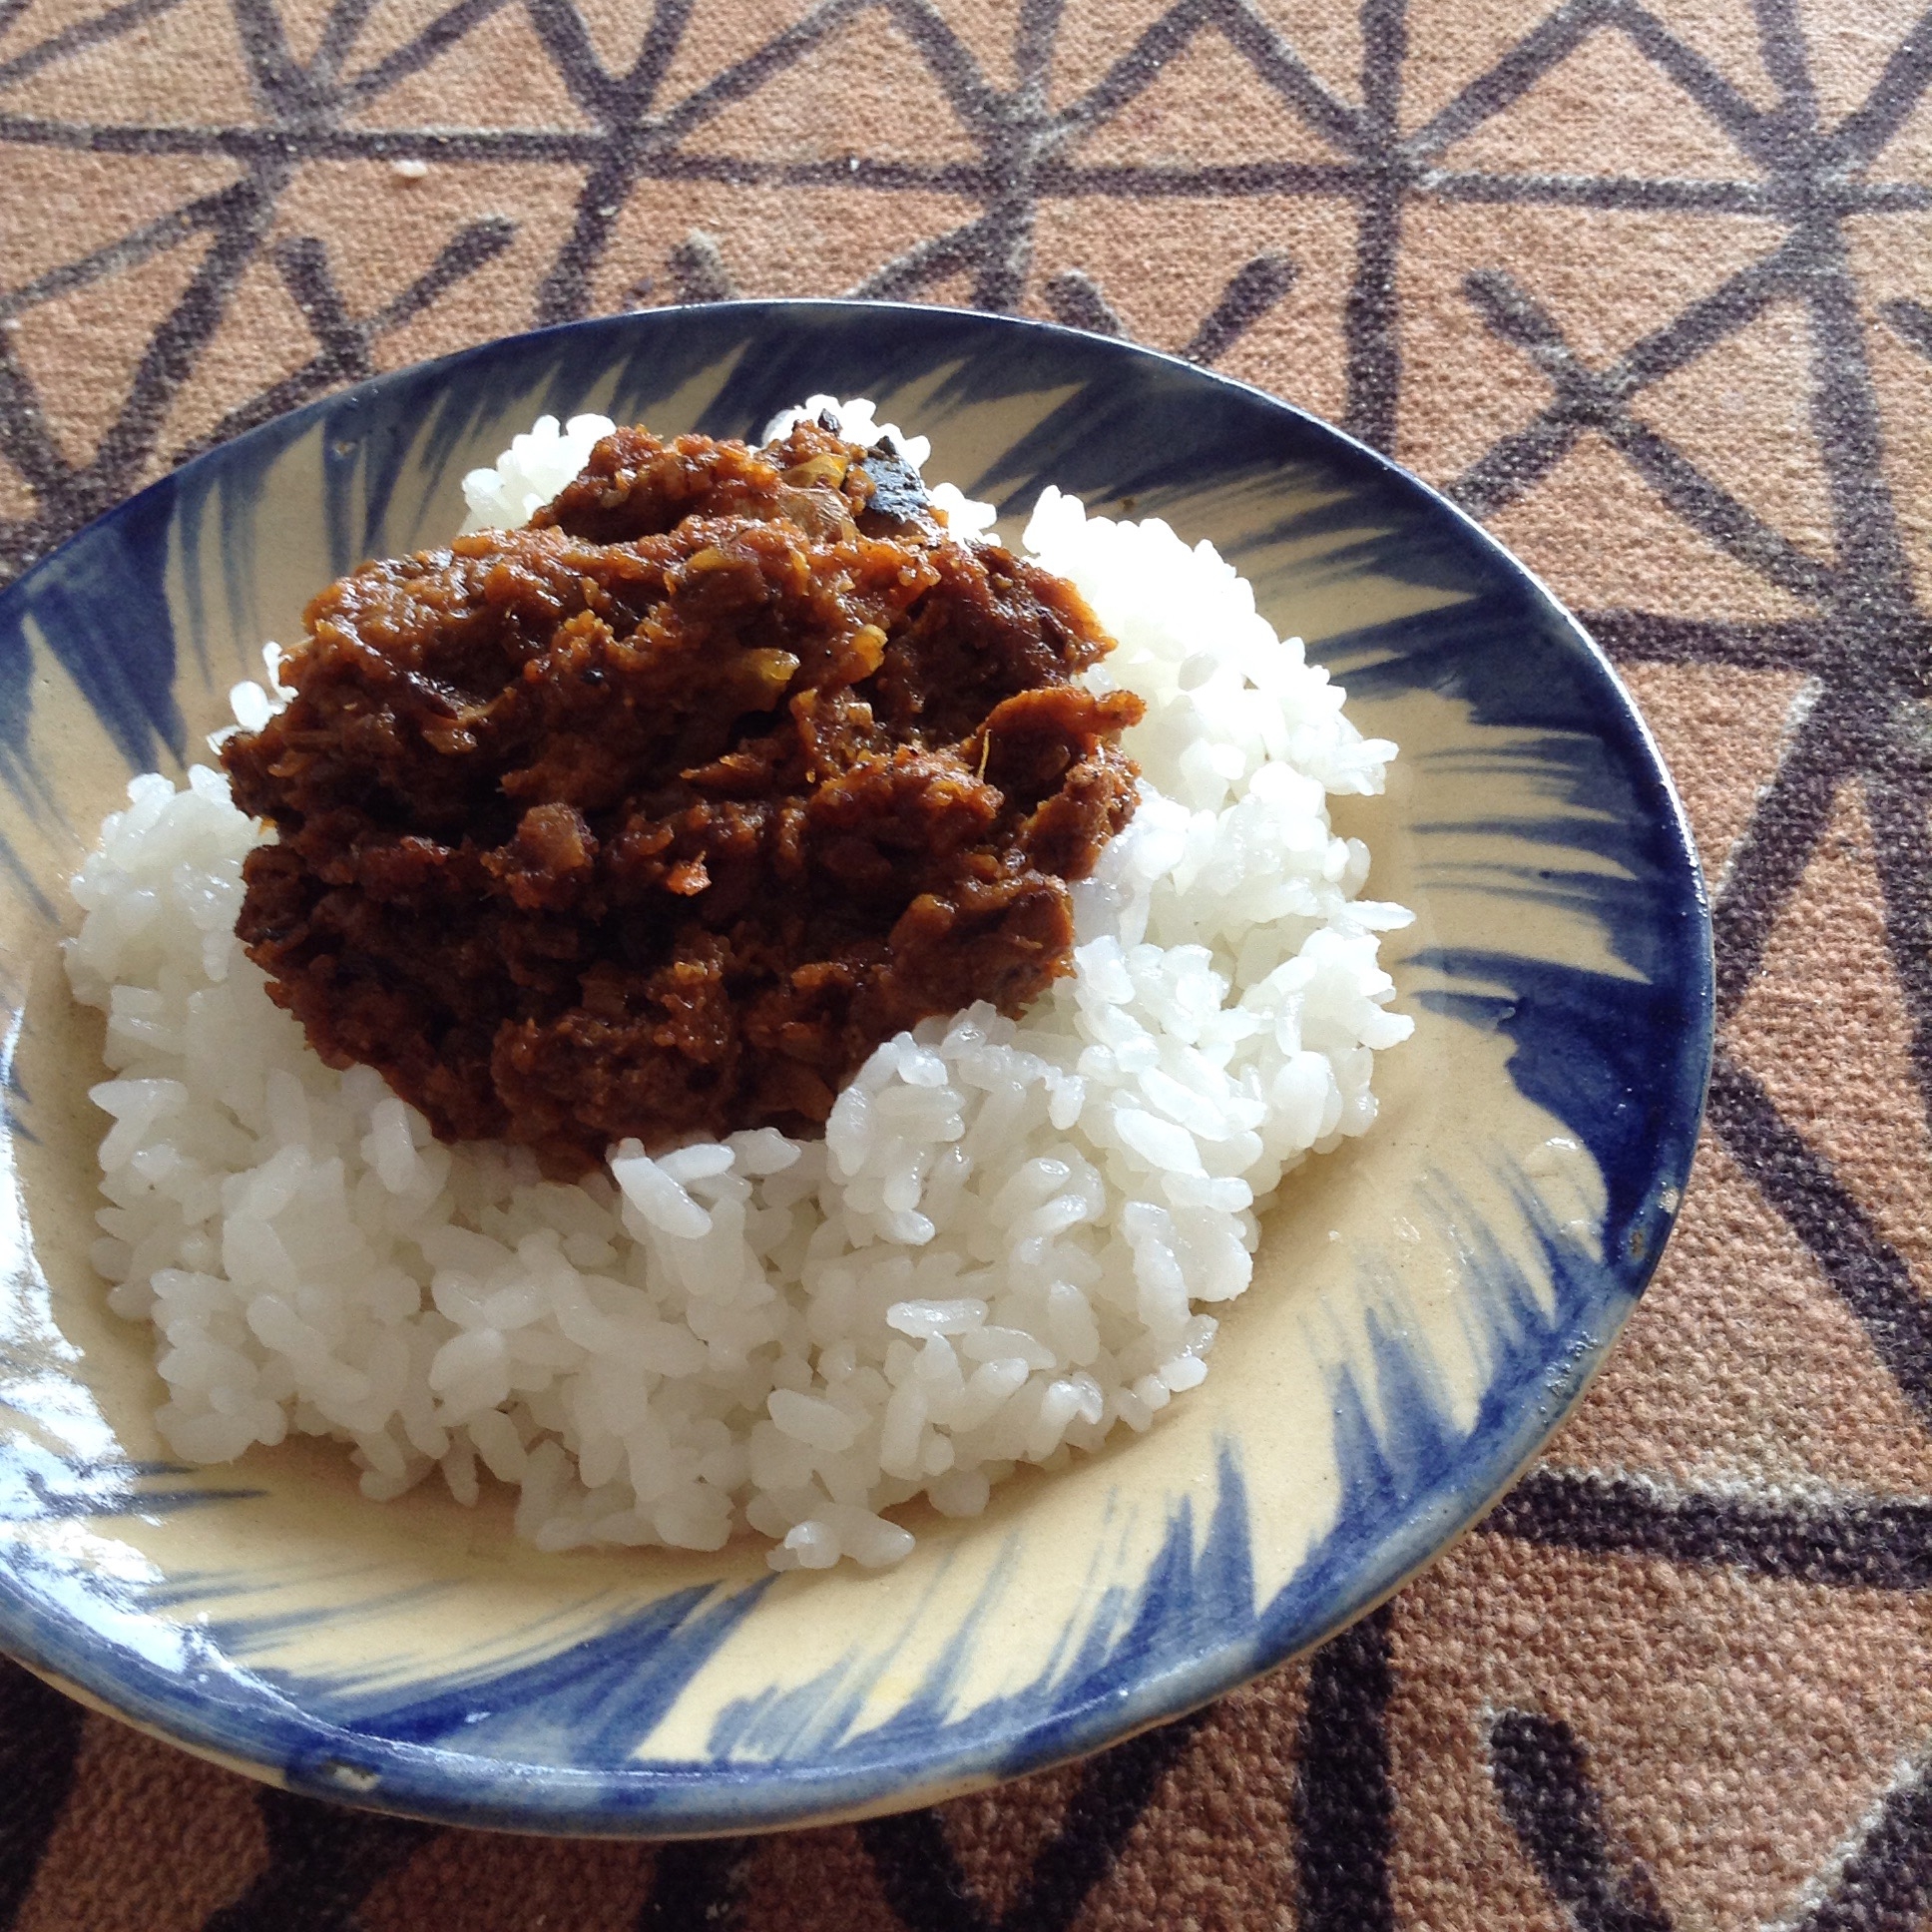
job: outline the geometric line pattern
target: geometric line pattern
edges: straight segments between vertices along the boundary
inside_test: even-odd
[[[1932,186],[1913,143],[1932,89],[1932,12],[1862,33],[1883,51],[1849,79],[1801,0],[1737,0],[1728,52],[1712,53],[1706,7],[1573,0],[1520,20],[1446,89],[1417,90],[1424,56],[1455,32],[1407,0],[1311,11],[1259,0],[1176,0],[1101,20],[1083,0],[1024,0],[1004,10],[932,0],[832,0],[763,12],[725,0],[658,0],[647,12],[568,0],[461,0],[437,13],[348,0],[280,11],[267,0],[130,0],[94,13],[0,0],[0,163],[204,168],[195,188],[0,281],[0,579],[16,573],[167,465],[300,402],[420,352],[418,330],[449,315],[457,339],[629,305],[768,292],[770,255],[724,220],[661,222],[645,273],[631,273],[636,211],[759,191],[843,202],[912,236],[852,273],[804,273],[810,291],[1032,310],[1099,333],[1133,335],[1150,291],[1136,274],[1056,256],[1048,232],[1070,208],[1095,231],[1179,208],[1247,237],[1163,313],[1161,344],[1227,366],[1329,281],[1336,366],[1335,414],[1354,435],[1399,451],[1418,370],[1405,362],[1410,247],[1423,227],[1486,211],[1671,222],[1678,236],[1762,224],[1766,245],[1606,345],[1603,313],[1497,258],[1469,262],[1447,305],[1513,402],[1482,448],[1435,477],[1471,514],[1504,522],[1543,500],[1583,450],[1608,450],[1663,528],[1763,593],[1756,611],[1715,617],[1631,598],[1582,615],[1625,668],[1803,680],[1804,694],[1721,869],[1714,900],[1720,1021],[1736,1024],[1849,795],[1861,802],[1918,1127],[1932,1134],[1932,630],[1913,558],[1924,505],[1902,499],[1885,384],[1932,384],[1932,292],[1870,283],[1870,247],[1924,255]],[[1932,1501],[1816,1487],[1797,1498],[1561,1467],[1561,1444],[1494,1515],[1482,1541],[1532,1561],[1558,1554],[1867,1601],[1915,1601],[1932,1579]],[[996,1905],[960,1848],[957,1806],[871,1822],[850,1836],[884,1922],[915,1929],[1064,1926],[1133,1913],[1100,1902],[1231,1716],[1190,1717],[1061,1774],[1059,1822],[1008,1861],[1016,1875]],[[1294,1921],[1305,1932],[1426,1922],[1405,1899],[1401,1599],[1319,1653],[1280,1721]],[[1708,1130],[1882,1365],[1918,1429],[1932,1433],[1932,1289],[1885,1208],[1729,1038],[1713,1078]],[[1593,1929],[1700,1923],[1621,1833],[1584,1715],[1508,1705],[1484,1713],[1481,1773],[1541,1911]],[[263,1862],[206,1926],[354,1926],[434,1834],[262,1792]],[[1673,419],[1670,398],[1779,314],[1800,328],[1778,371],[1825,509],[1807,534]],[[1498,164],[1493,136],[1585,61],[1615,59],[1733,161],[1729,168]],[[1913,1925],[1932,1905],[1932,1781],[1910,1752],[1781,1922],[1811,1928]],[[11,1670],[0,1676],[0,1749],[23,1796],[0,1811],[0,1926],[14,1924],[58,1835],[87,1734],[73,1706]],[[454,215],[428,260],[371,277],[353,229],[301,202],[318,170],[378,166],[427,196],[430,177],[522,182],[487,211]],[[170,263],[192,263],[129,357],[111,413],[77,454],[81,380],[33,349],[45,323]],[[724,1841],[660,1850],[633,1922],[660,1927],[752,1923],[767,1846]],[[1159,135],[1162,88],[1211,52],[1247,113],[1296,132],[1250,144]],[[895,49],[907,117],[946,116],[946,143],[839,111],[838,74],[860,44]],[[213,19],[232,40],[242,84],[183,113],[152,80],[174,33],[207,41]],[[301,339],[275,366],[221,372],[218,345],[272,297]],[[515,95],[557,104],[528,127],[486,85],[515,31]],[[451,124],[397,110],[449,75]],[[98,116],[74,105],[114,74],[136,77]],[[1021,1812],[1052,1779],[1001,1800]]]

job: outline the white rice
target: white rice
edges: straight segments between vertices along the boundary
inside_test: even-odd
[[[745,1528],[769,1540],[774,1569],[896,1562],[913,1539],[882,1513],[922,1492],[946,1515],[971,1516],[1014,1468],[1096,1448],[1119,1427],[1138,1432],[1207,1373],[1217,1307],[1246,1288],[1261,1207],[1290,1168],[1372,1124],[1371,1057],[1409,1034],[1376,957],[1379,933],[1409,922],[1402,908],[1359,899],[1370,855],[1329,829],[1327,794],[1378,792],[1393,744],[1363,738],[1342,713],[1343,694],[1256,613],[1248,586],[1205,542],[1191,549],[1161,523],[1111,523],[1050,488],[1025,531],[1031,554],[1079,586],[1120,645],[1093,682],[1130,685],[1149,707],[1127,743],[1145,773],[1140,811],[1076,892],[1077,966],[1015,1024],[982,1006],[885,1043],[838,1100],[822,1142],[752,1131],[652,1159],[627,1142],[582,1186],[547,1184],[522,1150],[442,1146],[372,1070],[324,1068],[234,938],[243,856],[260,835],[212,768],[136,778],[73,886],[86,917],[66,956],[75,996],[108,1012],[102,1233],[92,1252],[116,1312],[157,1329],[164,1440],[190,1463],[224,1462],[295,1430],[348,1443],[367,1496],[391,1498],[436,1471],[465,1504],[487,1476],[518,1487],[517,1529],[547,1550],[604,1542],[715,1549]],[[465,485],[473,523],[521,521],[576,473],[606,420],[544,421]],[[871,405],[819,397],[857,441],[888,433],[920,461],[925,443],[873,422]],[[276,699],[254,685],[237,688],[237,717],[258,725]],[[957,529],[983,529],[993,513],[949,492]]]

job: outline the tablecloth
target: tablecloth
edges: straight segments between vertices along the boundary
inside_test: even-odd
[[[0,1667],[0,1923],[27,1932],[525,1932],[716,1926],[836,1931],[1299,1927],[1301,1932],[1912,1928],[1932,1909],[1932,919],[1927,592],[1932,528],[1932,16],[1896,0],[0,0],[0,570],[11,573],[184,456],[341,383],[529,324],[729,293],[854,293],[1040,314],[1187,354],[1328,416],[1440,485],[1548,578],[1617,660],[1680,783],[1713,889],[1722,1023],[1706,1131],[1679,1232],[1612,1362],[1577,1414],[1486,1526],[1351,1633],[1201,1713],[1071,1767],[953,1804],[858,1826],[653,1849],[436,1831],[273,1793],[80,1709],[11,1666]]]

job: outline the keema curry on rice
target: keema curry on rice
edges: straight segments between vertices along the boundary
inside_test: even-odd
[[[364,565],[317,596],[280,674],[293,699],[257,730],[230,737],[222,752],[237,803],[278,834],[248,856],[239,935],[326,1062],[371,1065],[448,1140],[501,1139],[532,1146],[553,1175],[574,1177],[627,1137],[652,1151],[748,1127],[819,1127],[851,1074],[893,1034],[982,1000],[1013,1016],[1069,965],[1074,933],[1069,890],[1134,812],[1136,771],[1117,739],[1145,711],[1139,697],[1076,682],[1112,645],[1073,586],[994,544],[953,541],[914,471],[884,439],[868,450],[805,420],[770,447],[618,429],[529,528],[463,536],[448,549]]]
[[[166,1396],[154,1420],[171,1454],[210,1464],[304,1433],[343,1443],[372,1501],[436,1477],[461,1505],[512,1488],[516,1532],[547,1552],[597,1544],[715,1550],[749,1532],[775,1570],[897,1563],[914,1545],[902,1503],[971,1518],[1022,1464],[1054,1469],[1158,1418],[1206,1377],[1224,1309],[1248,1288],[1264,1209],[1292,1170],[1374,1123],[1373,1062],[1410,1033],[1377,948],[1410,914],[1363,896],[1370,853],[1331,821],[1329,799],[1380,792],[1394,744],[1361,734],[1324,670],[1272,626],[1229,561],[1158,520],[1117,521],[1046,485],[1014,547],[988,537],[995,509],[919,472],[931,449],[856,402],[814,396],[746,445],[544,418],[463,484],[471,525],[445,549],[358,569],[319,596],[295,652],[265,647],[270,689],[238,684],[222,768],[139,775],[72,883],[83,918],[65,953],[75,997],[105,1013],[99,1269],[114,1313],[148,1326]]]

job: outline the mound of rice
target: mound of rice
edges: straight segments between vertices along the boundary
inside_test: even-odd
[[[1029,552],[1080,587],[1121,647],[1095,677],[1132,686],[1149,710],[1126,742],[1146,774],[1140,811],[1077,891],[1077,967],[1016,1024],[979,1007],[882,1045],[837,1103],[822,1142],[752,1131],[652,1159],[627,1142],[582,1186],[546,1183],[522,1151],[441,1145],[372,1070],[324,1068],[233,936],[243,856],[260,835],[212,768],[136,778],[73,886],[86,917],[66,956],[75,996],[107,1012],[102,1233],[92,1252],[117,1312],[158,1330],[162,1436],[187,1461],[223,1462],[297,1430],[349,1443],[367,1496],[392,1498],[437,1469],[458,1501],[474,1501],[483,1472],[519,1489],[517,1529],[549,1551],[597,1542],[716,1549],[745,1527],[770,1540],[773,1568],[891,1564],[913,1540],[881,1512],[923,1492],[946,1515],[970,1516],[1021,1462],[1055,1465],[1123,1426],[1137,1432],[1206,1375],[1218,1306],[1247,1286],[1262,1205],[1287,1170],[1372,1124],[1371,1057],[1411,1032],[1377,963],[1377,934],[1408,923],[1403,909],[1360,899],[1369,852],[1330,831],[1327,794],[1378,792],[1393,744],[1363,738],[1342,713],[1343,694],[1256,613],[1248,586],[1205,542],[1191,549],[1161,522],[1116,524],[1049,488],[1024,533]],[[576,473],[606,420],[545,421],[466,485],[473,522],[521,521]],[[874,423],[871,406],[819,397],[857,441],[890,434],[918,461],[924,442]],[[993,513],[948,491],[956,531],[983,530]],[[256,724],[274,700],[245,685],[237,716]]]

